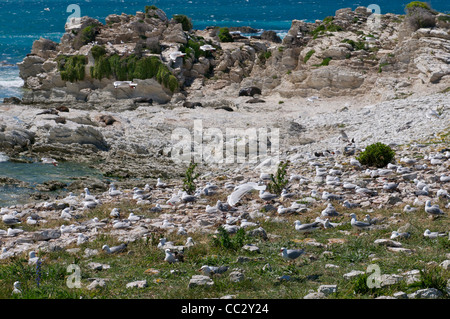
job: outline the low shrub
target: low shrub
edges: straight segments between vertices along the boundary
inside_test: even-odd
[[[436,12],[430,8],[430,6],[426,3],[418,1],[414,1],[405,6],[406,16],[406,21],[409,25],[414,31],[420,28],[431,28],[436,26]]]
[[[377,142],[366,147],[364,151],[360,153],[360,155],[356,158],[361,164],[381,168],[385,166],[393,160],[395,156],[395,153],[389,146],[379,142]]]
[[[186,15],[178,14],[179,15],[174,15],[173,18],[177,22],[182,24],[182,29],[185,31],[190,31],[193,27],[191,20]]]
[[[224,27],[222,28],[220,28],[218,35],[220,42],[232,42],[234,41],[230,33],[228,28]]]

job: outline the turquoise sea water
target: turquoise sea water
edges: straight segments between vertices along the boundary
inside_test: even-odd
[[[100,172],[81,164],[65,162],[60,163],[56,167],[49,164],[43,164],[39,162],[33,163],[17,163],[9,161],[0,154],[0,177],[7,177],[27,183],[27,187],[20,187],[17,185],[0,185],[0,207],[10,205],[25,203],[30,200],[30,194],[37,192],[35,188],[36,185],[44,182],[57,180],[69,184],[74,181],[75,178],[87,176],[101,179],[103,178]]]

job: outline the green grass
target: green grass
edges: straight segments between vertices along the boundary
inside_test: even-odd
[[[307,235],[296,232],[292,223],[298,218],[303,223],[314,221],[326,204],[311,204],[311,211],[297,215],[285,216],[286,222],[277,222],[272,219],[259,218],[255,220],[270,236],[268,240],[246,236],[244,231],[231,235],[221,232],[217,234],[199,233],[190,234],[196,244],[185,251],[184,262],[169,264],[164,261],[164,252],[156,247],[159,237],[166,237],[177,245],[185,243],[185,237],[155,229],[149,236],[129,243],[127,251],[113,256],[104,253],[100,248],[105,244],[112,246],[121,243],[118,238],[102,233],[98,234],[96,239],[80,246],[80,251],[72,254],[64,251],[38,253],[42,258],[40,288],[36,283],[36,267],[28,265],[26,254],[13,259],[0,261],[0,298],[51,299],[89,299],[93,298],[122,299],[186,299],[217,298],[230,294],[251,299],[303,298],[312,288],[315,292],[320,285],[337,284],[338,292],[330,298],[349,299],[364,299],[393,294],[398,291],[410,293],[423,288],[436,288],[444,292],[444,285],[450,277],[450,271],[430,266],[430,262],[441,263],[448,252],[448,237],[441,239],[423,238],[423,229],[429,228],[435,231],[448,231],[448,217],[431,220],[422,208],[413,214],[403,212],[402,206],[375,210],[371,217],[389,217],[398,212],[401,223],[390,224],[386,229],[370,230],[360,234],[350,227],[348,214],[354,212],[360,221],[366,213],[365,209],[346,210],[335,204],[342,216],[332,218],[332,222],[345,222],[342,226],[330,229],[322,229]],[[368,288],[366,275],[350,280],[343,279],[343,275],[353,270],[365,271],[370,264],[377,264],[382,274],[397,274],[414,269],[423,270],[418,283],[409,286],[404,282],[381,288]],[[229,272],[222,275],[213,277],[214,285],[208,288],[204,287],[187,288],[191,276],[199,274],[198,269],[205,264],[216,266],[226,265],[232,268],[239,268],[245,273],[245,281],[233,284],[228,277]],[[375,245],[374,240],[389,237],[392,231],[407,223],[411,225],[409,239],[401,240],[403,247],[416,250],[412,255],[391,252],[384,247]],[[121,201],[101,205],[83,214],[78,223],[96,217],[100,219],[108,218],[112,207],[118,207],[125,215],[137,206],[129,201]],[[81,288],[68,288],[66,284],[70,273],[66,271],[69,264],[77,264],[81,270]],[[284,246],[290,248],[303,248],[307,253],[294,262],[287,262],[280,257],[280,248]],[[88,291],[89,278],[106,278],[107,282],[104,288]],[[141,289],[125,289],[126,284],[132,281],[147,279],[148,287]],[[95,272],[86,266],[90,261],[111,265],[110,269]],[[160,214],[149,212],[150,205],[142,205],[138,214],[148,218],[156,218]],[[247,252],[239,248],[248,243],[256,244],[260,248],[261,254]],[[21,281],[22,295],[11,296],[14,281]],[[89,258],[83,256],[86,248],[99,250],[99,254]],[[326,247],[317,247],[306,244],[305,238],[312,238]],[[214,205],[218,198],[225,201],[226,194],[219,194],[204,204]],[[45,228],[51,228],[65,222],[57,220],[47,223]],[[260,200],[255,191],[249,195],[246,201]],[[346,241],[340,244],[328,244],[330,239],[341,239]],[[278,276],[291,275],[291,281],[279,281]],[[241,264],[236,260],[242,255],[250,260]],[[158,270],[159,274],[151,274],[145,271],[150,268]],[[334,264],[340,268],[325,268],[325,264]],[[72,243],[66,249],[79,247]],[[380,259],[372,262],[372,255]],[[276,213],[266,213],[275,218]],[[290,205],[289,199],[284,205]],[[162,213],[170,213],[170,209]]]
[[[330,61],[333,59],[330,57],[326,57],[328,58],[324,58],[320,64],[314,64],[313,66],[319,67],[324,66],[328,66]]]
[[[308,61],[316,51],[313,48],[312,50],[308,51],[305,56],[303,60],[304,63],[306,64]]]

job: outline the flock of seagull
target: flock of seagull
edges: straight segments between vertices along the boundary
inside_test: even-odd
[[[444,188],[450,184],[450,176],[444,173],[447,168],[444,164],[448,162],[450,155],[449,151],[425,157],[434,167],[440,167],[440,176],[430,179],[436,182],[431,184],[413,174],[414,179],[408,176],[412,173],[427,171],[427,164],[418,164],[416,160],[402,157],[399,164],[390,164],[385,168],[365,171],[357,160],[353,158],[348,161],[348,171],[356,172],[382,184],[376,189],[362,185],[357,179],[351,178],[341,181],[345,171],[343,164],[326,165],[319,159],[329,159],[325,157],[312,157],[308,163],[316,175],[312,178],[304,174],[290,174],[289,185],[297,184],[298,188],[309,189],[309,193],[292,191],[289,186],[283,190],[280,195],[267,192],[268,174],[262,172],[257,182],[247,181],[237,185],[226,181],[222,189],[211,182],[207,182],[192,194],[179,190],[158,178],[154,187],[147,184],[143,189],[136,187],[130,190],[119,190],[114,183],[110,184],[108,191],[98,196],[93,195],[86,187],[80,196],[70,193],[61,201],[68,205],[62,209],[59,218],[69,221],[77,218],[78,213],[81,217],[84,211],[93,209],[104,203],[116,200],[120,201],[132,199],[138,205],[146,204],[152,206],[148,211],[159,213],[166,209],[177,209],[181,207],[192,207],[198,201],[206,203],[204,199],[217,194],[228,193],[226,201],[217,200],[215,205],[204,205],[204,213],[209,216],[215,216],[222,220],[222,226],[228,233],[235,233],[240,228],[258,227],[259,223],[248,220],[248,213],[244,211],[246,206],[238,204],[249,194],[256,191],[260,200],[268,207],[275,205],[274,210],[279,217],[292,214],[299,215],[309,210],[307,202],[326,203],[326,207],[322,210],[313,222],[303,223],[299,220],[295,221],[293,227],[297,232],[305,234],[324,229],[336,227],[343,224],[329,221],[334,217],[342,215],[335,206],[340,204],[344,209],[361,208],[361,202],[349,202],[355,195],[364,198],[376,198],[380,192],[391,194],[401,193],[402,176],[408,175],[407,185],[416,187],[413,194],[416,198],[412,205],[405,205],[403,211],[409,213],[418,212],[420,205],[433,220],[447,214],[438,204],[432,204],[433,199],[443,199],[447,201],[446,209],[450,208],[448,191]],[[19,226],[23,221],[24,215],[13,209],[3,207],[0,211],[3,224],[9,226],[8,231],[0,230],[0,236],[6,238],[15,238],[25,232]],[[61,234],[77,234],[76,243],[80,245],[89,241],[90,237],[83,233],[88,225],[89,229],[107,227],[108,221],[95,217],[86,224],[61,225],[59,229]],[[169,263],[183,262],[183,249],[195,245],[192,237],[187,237],[185,245],[177,246],[162,237],[158,246],[165,254],[164,260]],[[110,212],[112,230],[131,230],[135,222],[143,222],[146,218],[130,212],[125,218],[121,211],[115,207]],[[359,231],[373,229],[378,224],[383,223],[383,219],[372,218],[367,213],[364,220],[358,220],[355,213],[349,214],[351,227]],[[187,236],[191,229],[173,223],[165,219],[157,226],[164,230],[177,229],[177,234]],[[283,247],[279,250],[282,258],[291,261],[295,260],[306,252],[302,249],[287,249]],[[116,246],[103,245],[101,249],[107,254],[117,254],[127,250],[127,242]],[[228,266],[216,267],[205,265],[199,270],[208,275],[226,272]],[[41,224],[42,218],[35,212],[28,215],[25,222],[29,225]],[[156,204],[153,197],[154,189],[163,190],[166,197],[164,206],[161,197]],[[447,236],[447,232],[434,232],[426,229],[422,235],[431,238]],[[391,239],[408,238],[411,234],[399,230],[392,232]],[[5,247],[2,247],[1,260],[15,255]],[[29,264],[35,264],[39,259],[33,249],[29,254]],[[291,200],[291,206],[284,207],[286,200]],[[41,207],[51,207],[52,203],[44,203]],[[14,283],[14,292],[20,288]],[[342,189],[335,193],[330,189]],[[425,204],[418,198],[426,198]],[[46,163],[55,164],[50,159]],[[315,184],[320,187],[308,187]],[[436,190],[436,184],[441,187]]]

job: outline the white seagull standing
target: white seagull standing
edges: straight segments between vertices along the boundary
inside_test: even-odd
[[[438,205],[431,205],[431,201],[429,200],[427,200],[425,204],[425,210],[429,215],[434,216],[444,215],[444,212],[440,209]]]

